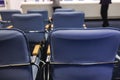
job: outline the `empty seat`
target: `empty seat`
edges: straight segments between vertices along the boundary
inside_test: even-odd
[[[37,48],[37,52],[35,49],[35,53],[37,53],[37,54],[34,55],[38,55],[42,56],[42,61],[45,57],[46,60],[46,53],[45,55],[46,50],[47,42],[46,44],[47,36],[45,36],[46,32],[44,25],[44,21],[43,23],[44,20],[42,15],[38,13],[35,13],[31,14],[14,14],[12,17],[12,21],[13,27],[21,30],[25,32],[26,34],[27,39],[28,37],[30,50],[32,52],[35,47]],[[39,55],[38,53],[39,52]]]
[[[27,36],[27,38],[28,38],[30,42],[39,43],[43,40],[44,40],[45,36],[44,37],[45,32],[44,23],[43,22],[43,18],[41,14],[36,14],[38,13],[34,14],[36,13],[32,14],[14,14],[12,17],[12,23],[14,28],[17,28],[25,32]]]
[[[0,56],[0,80],[35,80],[36,78],[37,73],[38,71],[38,67],[37,63],[39,63],[39,60],[35,65],[36,59],[35,60],[31,60],[32,57],[31,57],[27,41],[24,33],[21,31],[10,29],[0,29],[0,53],[1,51]]]
[[[33,9],[35,10],[28,10],[27,13],[38,13],[42,14],[42,15],[44,19],[44,23],[45,25],[49,24],[48,13],[48,11],[46,10],[37,10]]]
[[[3,27],[7,27],[7,26],[11,25],[11,19],[13,14],[18,13],[20,14],[21,13],[20,10],[0,10],[0,14],[2,19],[2,21],[0,21],[3,25]]]
[[[53,15],[53,27],[54,29],[59,28],[83,28],[84,20],[84,13],[82,12],[55,12]]]
[[[113,67],[115,62],[115,58],[118,48],[120,44],[120,32],[116,30],[106,29],[85,29],[79,30],[81,29],[62,29],[60,30],[56,30],[51,33],[51,40],[50,44],[51,48],[51,56],[50,63],[51,67],[50,71],[52,71],[50,75],[51,75],[53,80],[111,80],[112,78]]]

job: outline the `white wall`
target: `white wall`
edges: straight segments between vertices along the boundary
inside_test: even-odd
[[[25,13],[28,9],[47,9],[49,13],[49,16],[53,15],[52,14],[52,7],[51,2],[46,2],[48,1],[42,2],[33,2],[36,0],[26,0],[29,1],[31,2],[24,2],[25,0],[5,0],[5,7],[0,7],[0,11],[2,9],[17,9],[21,10]],[[100,9],[99,0],[93,1],[89,1],[89,2],[86,0],[85,1],[77,2],[72,3],[74,2],[66,2],[62,1],[61,4],[62,7],[65,8],[72,8],[78,11],[82,11],[85,12],[85,16],[88,17],[100,17]],[[109,16],[112,17],[116,17],[120,18],[120,9],[119,11],[120,5],[120,0],[112,0],[113,3],[110,5],[109,12]],[[44,0],[40,0],[38,1],[42,1]]]
[[[76,10],[77,11],[83,11],[85,13],[85,17],[88,18],[100,18],[100,6],[99,1],[91,2],[86,1],[82,1],[80,2],[73,2],[75,3],[71,2],[67,3],[68,2],[61,2],[61,6],[64,8],[71,8]],[[53,15],[52,14],[52,3],[48,2],[40,3],[42,2],[37,3],[39,2],[31,2],[33,3],[29,2],[25,2],[27,3],[22,3],[21,7],[24,13],[26,13],[27,10],[32,9],[44,9],[48,10],[49,16]],[[109,13],[108,11],[109,18],[120,18],[120,9],[119,11],[120,5],[120,1],[118,2],[113,2],[111,5],[110,3]]]
[[[26,0],[26,2],[36,2],[43,1],[43,0]],[[47,0],[44,0],[45,1]]]
[[[21,7],[20,7],[22,2],[24,2],[24,0],[6,0],[7,4],[7,6],[6,4],[7,9],[20,9],[21,11]]]

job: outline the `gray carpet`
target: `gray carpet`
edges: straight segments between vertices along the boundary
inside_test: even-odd
[[[102,27],[102,21],[100,20],[89,20],[85,21],[85,23],[88,28],[91,28]],[[109,20],[109,21],[110,26],[108,27],[113,27],[120,28],[120,20]]]

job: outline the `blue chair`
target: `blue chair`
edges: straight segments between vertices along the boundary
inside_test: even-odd
[[[60,9],[55,9],[55,12],[74,12],[75,10],[74,9],[64,8],[58,8]]]
[[[53,80],[111,80],[112,78],[113,67],[115,62],[115,58],[118,48],[120,44],[120,32],[116,30],[106,29],[81,29],[83,30],[77,29],[59,29],[61,30],[56,30],[51,33],[51,46],[50,44],[51,50],[51,56],[50,63],[52,72],[51,75]]]
[[[114,65],[113,73],[112,80],[119,80],[120,78],[120,62]],[[98,27],[96,28],[86,28],[89,29],[107,29],[116,30],[120,31],[120,29],[115,27],[104,27],[106,28],[102,27]],[[117,52],[116,59],[114,60],[119,61],[120,61],[120,45],[119,48]],[[89,26],[88,25],[88,27],[89,27]]]
[[[25,35],[22,31],[11,29],[0,29],[0,53],[1,51],[0,56],[0,80],[36,80],[38,69],[39,65],[38,66],[39,61],[35,58],[35,59],[36,60],[31,60],[31,58],[33,59],[33,57],[31,57],[30,53],[28,46],[28,45]],[[37,60],[37,64],[36,62]]]
[[[84,20],[84,13],[82,12],[55,12],[53,15],[53,29],[60,28],[83,28]]]
[[[11,25],[11,23],[12,15],[18,13],[16,14],[21,14],[20,10],[0,10],[0,14],[2,19],[0,22],[0,23],[4,25],[1,26],[6,27]]]
[[[21,30],[25,32],[30,44],[30,49],[32,52],[34,47],[37,43],[38,44],[42,46],[46,39],[45,38],[45,30],[43,20],[43,18],[41,14],[36,14],[38,13],[34,14],[36,13],[32,14],[16,14],[12,15],[12,20],[13,28],[16,28]]]
[[[48,11],[46,10],[29,10],[27,11],[28,15],[30,13],[38,13],[42,14],[42,17],[43,15],[45,25],[46,25],[50,23],[48,17]]]
[[[31,52],[34,51],[34,54],[31,55],[36,55],[40,56],[38,55],[42,56],[42,60],[45,60],[46,58],[46,53],[45,55],[46,51],[47,42],[46,44],[47,37],[46,34],[47,33],[45,29],[43,21],[44,21],[42,15],[37,13],[32,13],[34,14],[15,14],[12,16],[12,20],[13,28],[16,28],[21,30],[25,32],[26,34],[27,40],[28,38],[30,50]],[[36,50],[35,48],[37,48],[37,52]]]
[[[42,41],[43,39],[44,41],[45,35],[45,30],[43,20],[43,18],[41,14],[36,14],[38,13],[34,14],[36,13],[32,14],[14,14],[12,17],[12,21],[13,27],[21,30],[25,32],[29,41],[29,42],[38,43]]]

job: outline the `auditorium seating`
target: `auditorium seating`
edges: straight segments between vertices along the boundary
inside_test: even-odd
[[[39,64],[40,60],[34,56],[34,57],[30,55],[29,47],[28,46],[29,44],[27,43],[27,39],[24,33],[21,31],[14,29],[0,29],[0,46],[1,44],[0,49],[0,80],[37,80],[36,76],[38,72],[39,66]]]
[[[35,42],[39,43],[40,41],[44,39],[44,35],[45,31],[44,26],[43,19],[42,15],[35,13],[37,14],[14,14],[12,17],[12,23],[14,28],[17,28],[24,31],[26,34],[30,42]]]
[[[84,16],[85,16],[83,12],[57,12],[53,13],[53,29],[60,28],[85,28],[83,27],[84,23]]]
[[[33,49],[36,44],[40,46],[41,46],[42,49],[45,43],[46,38],[45,40],[45,34],[46,32],[44,27],[43,18],[41,14],[33,13],[35,14],[14,14],[12,17],[12,21],[13,27],[21,30],[25,32],[27,37],[29,41],[30,46],[30,50],[33,51]]]
[[[2,24],[2,27],[6,27],[11,25],[11,19],[12,15],[16,13],[21,14],[20,10],[0,10],[0,14],[2,19],[1,19],[0,23]]]
[[[52,80],[110,80],[112,79],[112,75],[114,64],[114,63],[118,63],[115,60],[115,58],[118,48],[120,44],[120,32],[116,30],[106,29],[80,29],[76,28],[78,29],[58,29],[53,31],[50,36],[50,45],[51,55],[47,58],[51,58],[46,60],[49,62],[49,66],[48,67],[50,75],[49,74],[48,78],[52,78]]]
[[[45,26],[48,24],[50,24],[50,21],[48,15],[48,11],[46,10],[41,10],[35,9],[33,10],[32,8],[31,10],[27,10],[28,15],[30,13],[38,13],[42,14],[43,18],[44,18],[44,22]]]

